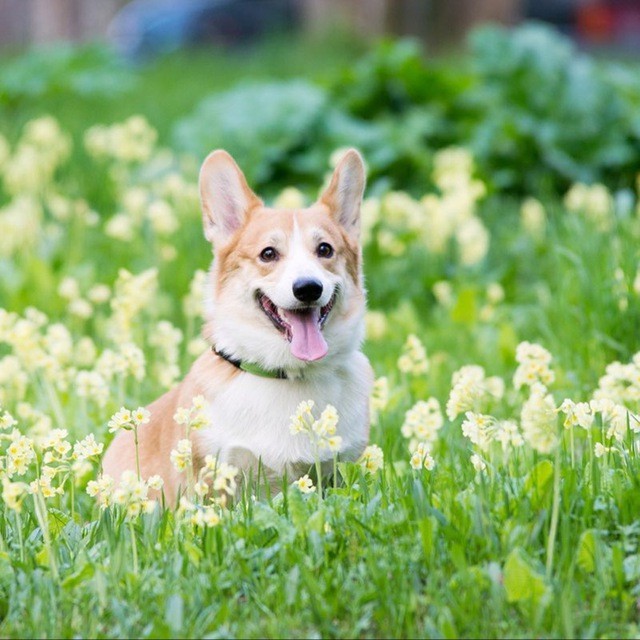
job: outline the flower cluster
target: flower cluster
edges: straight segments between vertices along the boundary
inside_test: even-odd
[[[623,364],[617,361],[608,365],[605,370],[605,374],[599,380],[597,389],[593,394],[595,399],[609,399],[619,404],[624,404],[628,406],[634,406],[640,402],[640,352],[635,354],[629,363]]]
[[[188,433],[192,430],[200,430],[210,424],[210,418],[208,413],[207,404],[204,396],[199,395],[192,398],[192,403],[190,407],[179,407],[173,417],[175,422],[179,425],[183,425]]]
[[[552,357],[548,350],[537,344],[525,341],[518,345],[516,351],[516,360],[519,364],[514,375],[513,382],[516,389],[526,386],[531,386],[537,383],[547,386],[555,381],[555,375],[549,366],[551,362]]]
[[[417,336],[410,334],[407,338],[403,347],[402,352],[398,360],[398,367],[401,372],[410,374],[415,376],[424,374],[428,372],[429,366],[426,350],[424,346]]]
[[[201,505],[193,502],[183,495],[180,499],[177,512],[178,517],[184,522],[187,522],[196,527],[201,528],[211,528],[216,526],[220,523],[221,519],[217,509],[214,505]]]
[[[167,388],[171,387],[176,381],[180,375],[180,369],[178,365],[179,353],[179,347],[183,338],[182,332],[167,321],[159,321],[153,330],[148,343],[156,349],[156,357],[152,371],[162,387]]]
[[[213,491],[229,496],[233,496],[237,489],[237,476],[240,470],[234,466],[223,461],[219,461],[215,456],[207,455],[205,458],[205,463],[203,468],[200,473],[199,481],[210,485]]]
[[[204,306],[205,288],[207,281],[207,273],[203,270],[199,269],[195,271],[189,286],[189,291],[183,300],[183,309],[184,313],[187,318],[201,319],[204,314]]]
[[[158,476],[152,476],[146,481],[142,480],[132,471],[124,471],[117,486],[115,480],[107,474],[103,474],[94,481],[89,482],[86,490],[88,494],[94,498],[100,509],[105,509],[116,504],[123,508],[128,518],[135,518],[144,513],[152,513],[157,504],[156,500],[148,499],[149,490],[160,491],[163,485],[162,479]]]
[[[389,387],[388,378],[383,376],[376,379],[374,382],[370,398],[370,406],[371,422],[376,422],[379,414],[386,409],[389,399]]]
[[[317,490],[308,474],[306,474],[297,480],[293,482],[293,486],[297,488],[301,493],[306,494],[312,493]]]
[[[522,434],[525,440],[532,448],[541,453],[548,453],[553,450],[558,443],[559,436],[558,429],[558,420],[556,406],[552,396],[543,384],[536,382],[531,385],[529,398],[523,404],[520,417],[521,421]]]
[[[14,151],[4,163],[4,186],[7,192],[13,196],[24,194],[39,194],[52,183],[55,172],[68,157],[71,150],[71,144],[69,136],[61,131],[59,123],[51,116],[45,116],[27,123]]]
[[[124,122],[109,126],[97,125],[87,130],[84,137],[84,143],[88,153],[97,158],[104,158],[126,163],[140,163],[149,159],[153,151],[157,137],[157,133],[142,116],[132,116]]]
[[[527,197],[522,203],[520,213],[521,225],[525,232],[537,242],[540,242],[544,237],[546,229],[547,219],[547,215],[544,207],[540,201],[531,197]]]
[[[139,426],[149,422],[151,414],[148,410],[142,407],[138,407],[136,410],[132,411],[122,407],[117,413],[113,415],[108,423],[109,432],[116,432],[122,430],[134,430]]]
[[[601,231],[608,231],[612,226],[614,222],[614,201],[611,194],[605,185],[596,183],[597,184],[588,185],[581,183],[576,183],[570,189],[565,196],[564,203],[568,211],[584,215],[589,220]]]
[[[74,484],[79,482],[92,468],[90,460],[98,457],[104,446],[96,441],[92,433],[72,445],[68,438],[67,429],[50,428],[50,421],[39,420],[38,432],[31,438],[23,434],[18,427],[19,423],[9,412],[0,408],[0,442],[4,443],[4,451],[0,456],[0,473],[3,483],[3,498],[8,507],[19,511],[26,495],[32,494],[37,499],[48,499],[65,494],[65,485],[70,478]],[[30,417],[39,412],[26,403],[19,405],[19,415]],[[16,481],[15,476],[25,478],[25,481]],[[30,482],[25,476],[33,478]]]
[[[486,377],[484,369],[477,365],[465,365],[452,375],[452,386],[446,406],[446,414],[449,420],[454,420],[459,415],[469,410],[479,411],[485,408],[492,401],[500,400],[504,394],[505,386],[503,379],[497,376]]]
[[[178,472],[181,473],[190,468],[192,463],[192,445],[190,439],[182,439],[177,442],[176,448],[170,452],[170,459],[171,463]]]
[[[118,277],[114,285],[114,294],[110,301],[112,313],[110,320],[110,337],[118,344],[133,342],[132,327],[134,318],[149,304],[156,294],[158,273],[157,269],[153,268],[135,275],[124,269],[119,270]]]
[[[427,443],[419,443],[411,457],[410,462],[412,469],[418,470],[424,467],[426,470],[431,471],[435,466],[435,461],[431,454],[431,451]]]
[[[358,464],[366,471],[372,474],[383,468],[384,464],[384,454],[382,449],[376,444],[367,446],[358,461]]]
[[[238,489],[237,478],[240,469],[224,461],[220,461],[214,456],[206,455],[203,467],[199,471],[198,478],[193,487],[194,500],[189,495],[190,491],[180,499],[177,513],[182,522],[190,524],[200,528],[217,526],[221,519],[220,515],[227,506],[228,499],[234,497]]]
[[[578,426],[588,431],[594,423],[594,414],[591,405],[586,402],[575,402],[568,398],[565,398],[557,410],[565,415],[563,426],[568,429]]]
[[[410,443],[409,447],[411,451],[415,450],[419,443],[428,443],[431,447],[436,440],[439,432],[444,423],[444,420],[439,402],[436,398],[430,398],[425,401],[419,401],[411,408],[406,412],[404,422],[401,428],[401,433],[405,438],[410,439]]]
[[[364,201],[362,207],[363,239],[365,243],[375,241],[382,252],[392,256],[401,256],[413,242],[420,247],[426,246],[431,253],[437,255],[445,254],[451,245],[455,245],[460,264],[470,266],[479,263],[488,252],[490,238],[488,230],[476,213],[476,204],[486,193],[485,185],[473,177],[474,161],[469,152],[461,148],[449,148],[438,151],[434,157],[433,179],[438,189],[438,193],[427,193],[421,200],[416,200],[404,192],[389,192],[380,199],[369,198]]]
[[[498,420],[489,415],[475,413],[468,410],[465,415],[465,419],[461,426],[463,435],[482,450],[487,452],[492,442],[500,443],[503,453],[507,453],[513,448],[521,447],[524,443],[523,437],[516,422],[512,420]]]
[[[336,434],[339,417],[335,408],[331,405],[327,405],[320,415],[319,419],[314,418],[313,411],[315,403],[311,400],[301,402],[297,408],[296,412],[290,419],[290,430],[293,435],[304,433],[309,437],[317,453],[328,450],[332,452],[338,452],[342,444],[342,437]]]

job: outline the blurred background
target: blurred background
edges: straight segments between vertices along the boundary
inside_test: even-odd
[[[472,153],[479,175],[493,193],[561,194],[575,182],[603,182],[613,188],[632,188],[640,158],[640,84],[636,61],[640,45],[640,1],[631,0],[264,0],[0,0],[0,131],[10,145],[16,144],[27,121],[50,114],[73,138],[76,172],[85,171],[80,149],[87,129],[96,124],[112,125],[139,114],[154,129],[159,144],[196,166],[211,148],[226,147],[246,169],[251,182],[266,195],[290,185],[306,190],[317,184],[333,151],[347,145],[361,148],[369,164],[369,191],[374,196],[396,188],[423,195],[437,149],[461,145]]]
[[[625,49],[638,49],[640,45],[640,3],[636,0],[457,0],[453,2],[446,0],[132,0],[0,0],[0,46],[4,48],[55,42],[62,40],[78,42],[109,39],[124,54],[134,57],[150,55],[182,46],[207,44],[238,44],[254,41],[275,30],[313,32],[338,25],[362,37],[375,38],[384,35],[409,35],[419,37],[430,50],[440,50],[460,45],[468,31],[476,25],[488,21],[512,24],[529,18],[549,22],[587,46],[607,46]]]

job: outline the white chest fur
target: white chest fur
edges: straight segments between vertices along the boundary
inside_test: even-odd
[[[313,447],[307,434],[292,434],[289,427],[291,418],[301,401],[314,400],[316,415],[329,403],[337,409],[339,418],[336,434],[343,438],[339,458],[352,460],[358,457],[366,445],[368,438],[368,399],[372,382],[369,364],[362,353],[352,353],[349,363],[317,375],[308,380],[277,380],[244,373],[237,376],[219,392],[210,404],[211,426],[197,434],[200,455],[212,454],[223,460],[236,460],[239,452],[249,453],[278,475],[301,464],[312,464],[315,458]],[[322,457],[329,458],[332,453],[326,452]]]

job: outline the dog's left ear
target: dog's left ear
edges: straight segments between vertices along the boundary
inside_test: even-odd
[[[320,196],[319,201],[329,207],[332,216],[345,228],[349,235],[357,239],[360,231],[360,211],[365,185],[365,171],[364,162],[359,152],[352,148],[346,151],[336,166],[329,185]]]
[[[256,194],[249,188],[244,175],[231,156],[225,150],[215,150],[205,160],[200,171],[199,184],[205,237],[212,243],[225,243],[243,225],[250,210],[263,204]]]

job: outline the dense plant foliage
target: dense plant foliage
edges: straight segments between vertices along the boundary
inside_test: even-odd
[[[248,139],[258,142],[263,151],[254,177],[266,186],[304,180],[321,170],[324,156],[337,146],[354,143],[366,152],[373,180],[415,190],[423,188],[434,149],[458,143],[471,149],[483,176],[494,189],[517,193],[562,191],[575,181],[603,181],[614,187],[631,187],[640,154],[640,84],[635,73],[618,63],[596,63],[567,40],[542,25],[526,25],[511,32],[494,26],[481,29],[472,34],[468,58],[445,63],[426,60],[415,42],[385,42],[333,82],[325,91],[309,85],[294,92],[288,84],[272,83],[232,89],[229,94],[207,98],[176,130],[175,143],[199,155],[222,142],[250,165],[259,151],[246,152]],[[293,122],[291,130],[282,131],[285,118]],[[283,164],[280,153],[287,152],[288,161]],[[284,118],[274,127],[279,110]]]

